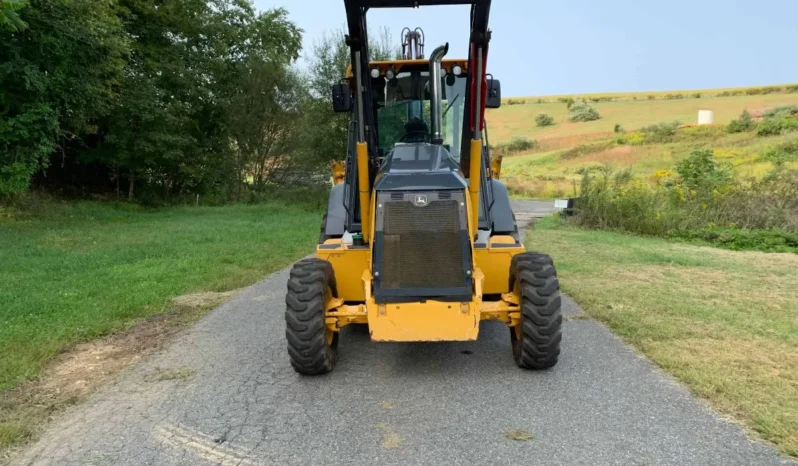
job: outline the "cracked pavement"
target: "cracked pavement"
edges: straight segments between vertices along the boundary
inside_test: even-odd
[[[565,320],[561,362],[547,372],[522,371],[513,364],[508,330],[500,322],[483,322],[477,342],[400,344],[371,343],[365,327],[346,327],[341,334],[339,362],[333,374],[308,379],[295,374],[289,365],[284,336],[284,293],[289,270],[285,269],[252,286],[218,308],[159,353],[125,371],[83,403],[72,408],[51,424],[46,434],[14,460],[15,465],[206,465],[423,464],[551,464],[708,465],[796,464],[771,447],[749,439],[740,427],[721,418],[671,377],[659,371],[594,319]],[[520,219],[551,212],[550,203],[514,201]],[[162,379],[149,376],[158,371],[175,371],[186,376]],[[576,304],[565,298],[565,316],[582,313]],[[510,429],[530,434],[514,441]]]

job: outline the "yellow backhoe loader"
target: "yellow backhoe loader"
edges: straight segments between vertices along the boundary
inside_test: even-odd
[[[501,83],[486,73],[491,30],[487,29],[491,0],[345,0],[351,64],[346,76],[332,90],[334,110],[351,115],[345,165],[334,169],[334,180],[315,258],[298,261],[291,270],[286,299],[286,333],[290,363],[299,374],[314,375],[330,372],[335,366],[340,329],[351,324],[367,324],[372,342],[468,341],[477,339],[481,320],[500,320],[508,326],[515,363],[524,369],[545,369],[556,365],[560,351],[562,315],[558,278],[550,256],[524,250],[505,186],[498,179],[500,160],[490,160],[484,109],[500,107]],[[373,8],[405,8],[459,4],[471,6],[468,58],[447,60],[448,44],[437,47],[425,58],[423,30],[403,30],[402,60],[369,61],[366,15]]]

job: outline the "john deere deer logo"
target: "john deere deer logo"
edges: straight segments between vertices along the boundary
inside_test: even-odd
[[[421,207],[427,206],[428,202],[427,196],[423,195],[416,195],[414,198],[414,205]]]

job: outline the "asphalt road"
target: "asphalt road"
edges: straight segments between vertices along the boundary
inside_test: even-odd
[[[461,464],[738,465],[796,464],[778,454],[773,448],[749,439],[740,427],[726,421],[592,319],[574,319],[564,322],[563,352],[559,365],[547,372],[526,372],[513,365],[508,329],[498,322],[483,323],[477,342],[424,344],[370,344],[366,329],[354,327],[342,331],[339,364],[330,376],[302,378],[290,369],[285,348],[283,312],[285,285],[289,273],[285,270],[264,279],[215,310],[164,351],[129,369],[52,425],[48,433],[15,461],[19,464],[120,465],[170,465]],[[520,202],[515,207],[530,216],[550,210],[548,203]],[[570,299],[565,300],[567,317],[582,313]],[[513,440],[507,431],[517,429],[527,440]]]

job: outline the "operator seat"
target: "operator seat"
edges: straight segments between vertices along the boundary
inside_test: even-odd
[[[412,143],[426,142],[428,137],[428,125],[422,118],[416,117],[411,117],[405,125],[405,135],[403,139],[405,142]]]

